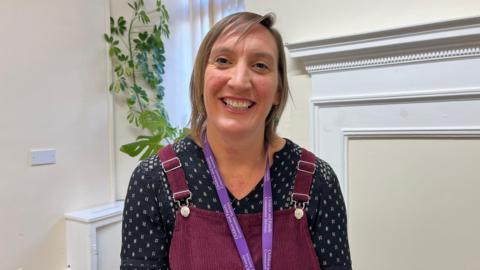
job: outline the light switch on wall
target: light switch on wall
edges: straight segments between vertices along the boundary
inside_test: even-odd
[[[41,165],[51,164],[55,164],[56,162],[56,150],[54,149],[32,149],[31,152],[31,162],[32,166]]]

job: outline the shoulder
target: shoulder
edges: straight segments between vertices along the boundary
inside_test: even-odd
[[[138,162],[131,176],[128,189],[129,193],[142,190],[155,190],[160,187],[159,183],[162,176],[162,171],[160,161],[157,154]]]
[[[319,157],[315,155],[315,163],[316,167],[314,177],[316,185],[326,185],[330,186],[338,181],[335,173],[333,169],[329,163],[323,159]],[[289,152],[298,156],[298,160],[300,160],[301,153],[304,151],[311,151],[307,149],[300,146],[289,139],[285,139],[286,143],[284,149]]]
[[[157,153],[149,157],[144,160],[139,161],[133,173],[134,176],[137,175],[149,176],[162,175],[163,173],[162,161],[158,153]],[[172,144],[172,147],[174,151],[176,156],[179,157],[184,163],[184,157],[187,157],[200,148],[195,144],[195,142],[189,137],[185,138]]]
[[[193,155],[202,151],[201,147],[197,145],[197,144],[191,136],[188,136],[176,142],[172,145],[174,150],[177,155],[178,156]]]
[[[133,172],[130,183],[135,184],[146,185],[151,184],[155,186],[155,184],[161,184],[161,187],[168,187],[166,174],[163,169],[162,162],[163,162],[158,153],[157,153],[144,160],[139,161]],[[190,137],[188,137],[172,144],[172,147],[176,157],[178,157],[181,163],[182,167],[188,167],[190,163],[194,163],[199,160],[194,157],[201,154],[201,150]]]

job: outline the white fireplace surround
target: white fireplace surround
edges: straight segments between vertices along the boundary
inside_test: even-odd
[[[311,134],[313,150],[332,165],[338,176],[348,206],[348,178],[347,173],[348,163],[348,140],[356,138],[383,137],[387,138],[422,137],[439,137],[446,138],[469,137],[480,138],[480,17],[473,17],[388,30],[291,44],[286,44],[292,58],[301,60],[311,77],[312,88],[311,105]]]

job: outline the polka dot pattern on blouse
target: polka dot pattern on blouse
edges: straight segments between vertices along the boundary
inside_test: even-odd
[[[132,175],[125,200],[122,229],[121,270],[168,269],[168,253],[175,222],[175,213],[176,209],[166,176],[162,170],[159,156],[155,155],[139,163]],[[347,222],[344,202],[337,178],[332,169],[327,163],[317,158],[316,163],[317,167],[310,192],[311,199],[306,209],[310,233],[315,250],[319,259],[322,270],[351,270],[351,264],[347,232]],[[223,212],[222,208],[206,163],[202,150],[191,138],[187,137],[174,145],[174,150],[181,161],[192,197],[192,203],[194,207],[217,212]],[[296,166],[300,158],[301,148],[287,139],[286,145],[279,151],[274,154],[273,163],[270,170],[272,181],[272,187],[274,211],[287,209],[293,206],[291,198],[296,170]],[[257,213],[262,212],[263,180],[245,197],[238,201],[229,193],[235,213]]]

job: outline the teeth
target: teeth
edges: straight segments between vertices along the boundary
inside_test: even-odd
[[[252,102],[244,100],[240,100],[224,99],[222,100],[229,106],[238,109],[245,109],[252,105]]]

